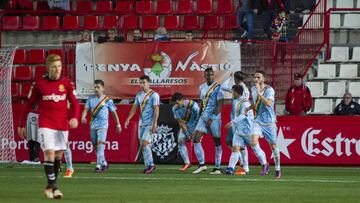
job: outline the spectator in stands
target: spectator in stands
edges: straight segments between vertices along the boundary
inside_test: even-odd
[[[154,36],[154,40],[157,41],[170,41],[170,38],[168,37],[166,28],[162,26],[160,26],[156,31],[156,35]]]
[[[308,87],[303,83],[302,78],[302,74],[298,73],[294,75],[294,85],[290,87],[286,95],[285,102],[285,108],[287,112],[291,115],[301,116],[306,115],[306,111],[307,112],[311,109],[312,103],[312,98],[311,93]]]
[[[245,38],[247,35],[247,37],[250,41],[253,37],[253,30],[254,16],[254,12],[257,13],[257,9],[253,9],[255,8],[255,0],[240,0],[239,4],[238,13],[237,11],[238,22],[241,27],[245,29],[245,31],[241,36],[241,38]],[[247,23],[243,23],[244,17],[246,16],[247,18]]]
[[[277,56],[279,51],[281,51],[281,61],[283,64],[285,59],[286,53],[286,45],[284,44],[282,44],[288,42],[287,33],[288,22],[286,18],[286,14],[285,11],[281,11],[274,20],[271,25],[271,27],[270,29],[272,33],[272,35],[271,37],[273,41],[282,42],[284,42],[275,45],[276,47],[275,51],[274,62],[278,61],[277,60]]]
[[[57,10],[61,10],[70,11],[70,4],[69,0],[47,0],[48,4],[50,9]]]
[[[117,31],[115,27],[112,28],[111,28],[107,31],[107,35],[105,36],[99,36],[97,41],[98,43],[111,42],[123,42],[124,40],[125,39],[121,36],[117,36]]]
[[[143,41],[143,38],[140,30],[139,29],[135,29],[133,32],[133,41]]]
[[[270,28],[272,21],[273,21],[280,10],[285,11],[285,7],[282,1],[283,0],[258,0],[256,4],[256,7],[259,8],[260,12],[262,13],[262,17],[263,29],[269,39],[271,40],[272,34],[270,30]]]
[[[340,104],[337,105],[334,111],[334,114],[337,115],[343,115],[341,116],[350,115],[360,115],[360,105],[356,102],[352,100],[352,96],[351,93],[345,93],[343,97],[343,99]]]
[[[185,37],[184,41],[189,41],[187,42],[193,41],[193,32],[191,30],[187,30],[185,33]]]
[[[313,0],[285,0],[284,5],[285,3],[286,10],[290,12],[291,13],[302,13],[300,12],[306,13],[310,13],[310,12],[314,6],[315,5],[315,1]]]
[[[90,39],[90,35],[89,31],[83,31],[81,36],[81,40],[78,42],[90,42],[91,40]]]

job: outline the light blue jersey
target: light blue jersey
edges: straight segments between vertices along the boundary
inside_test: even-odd
[[[158,93],[150,89],[148,92],[141,91],[137,93],[135,100],[135,104],[140,107],[141,112],[140,113],[140,117],[139,126],[144,126],[151,125],[153,124],[154,114],[154,108],[152,107],[160,105],[160,98]]]
[[[276,114],[274,109],[275,99],[275,92],[273,88],[269,86],[264,87],[261,91],[264,92],[263,95],[266,99],[270,99],[272,102],[271,106],[267,106],[261,101],[257,101],[258,96],[257,91],[255,86],[254,85],[251,89],[252,96],[256,111],[255,114],[255,122],[259,124],[260,125],[267,125],[272,124],[276,122]]]
[[[174,118],[178,120],[180,119],[185,121],[188,129],[192,129],[195,128],[196,125],[199,117],[200,111],[200,109],[198,105],[195,101],[191,100],[184,100],[185,105],[180,107],[176,105],[173,106],[172,111],[174,115]],[[191,133],[193,132],[188,132]]]
[[[112,112],[116,112],[117,109],[112,100],[110,99],[105,95],[104,95],[100,98],[99,99],[96,95],[92,95],[91,97],[90,95],[85,105],[85,108],[90,110],[91,112],[92,117],[90,127],[92,129],[107,129],[108,127],[109,114],[109,110]],[[97,113],[95,117],[93,117],[93,114],[95,110]],[[101,102],[100,106],[98,104]]]
[[[253,127],[253,118],[254,120],[253,111],[249,110],[246,115],[245,113],[245,109],[251,106],[248,100],[242,97],[241,97],[237,99],[233,99],[233,103],[232,108],[235,113],[235,118],[231,121],[233,126],[234,126],[235,131],[235,135],[242,136],[249,136],[251,131]]]
[[[201,115],[204,119],[206,121],[209,119],[221,119],[221,113],[217,114],[219,115],[214,115],[215,112],[218,106],[218,101],[224,99],[224,95],[219,84],[215,82],[213,82],[210,86],[206,83],[204,83],[199,87],[200,97],[202,101],[202,113]]]

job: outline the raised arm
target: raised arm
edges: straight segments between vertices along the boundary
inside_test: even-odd
[[[32,85],[32,86],[29,93],[29,99],[25,105],[24,107],[21,115],[19,121],[18,129],[17,129],[19,137],[21,138],[25,138],[26,134],[25,123],[26,125],[26,120],[27,116],[30,111],[32,107],[35,103],[37,99],[38,95],[35,82]]]

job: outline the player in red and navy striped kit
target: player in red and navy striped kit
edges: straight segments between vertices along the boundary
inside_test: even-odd
[[[69,128],[77,128],[80,113],[79,104],[74,95],[74,84],[67,78],[61,76],[62,65],[60,56],[54,54],[47,57],[46,61],[47,71],[48,73],[46,77],[37,80],[33,84],[29,96],[30,97],[23,112],[18,129],[19,136],[23,138],[25,135],[25,115],[27,115],[34,103],[38,103],[39,121],[39,128],[38,133],[40,136],[40,140],[41,146],[44,152],[44,167],[48,182],[47,186],[44,193],[47,198],[62,198],[63,195],[56,185],[57,174],[60,168],[61,160],[64,151],[67,147]],[[68,115],[67,100],[72,104],[72,113],[70,121],[68,119]]]

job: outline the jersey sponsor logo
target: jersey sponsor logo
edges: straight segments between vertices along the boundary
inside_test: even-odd
[[[57,102],[62,101],[66,99],[66,94],[58,95],[57,95],[53,93],[54,94],[49,95],[45,95],[41,98],[46,101],[47,101],[51,100],[55,102]]]
[[[322,140],[318,139],[314,137],[321,133],[322,129],[315,129],[311,128],[306,129],[302,135],[301,141],[301,145],[304,152],[308,155],[314,157],[317,155],[322,154],[326,156],[331,156],[334,152],[338,156],[351,156],[355,151],[358,156],[360,156],[360,139],[358,140],[354,138],[346,138],[342,137],[342,132],[338,133],[334,138],[327,137]]]
[[[153,135],[152,146],[152,151],[156,153],[156,155],[160,157],[160,159],[163,159],[169,155],[175,148],[177,144],[176,144],[174,135],[173,128],[169,127],[166,125],[162,125],[158,127],[157,131],[158,132]]]
[[[63,84],[60,84],[59,86],[59,90],[60,92],[64,92],[65,90],[65,88]]]

